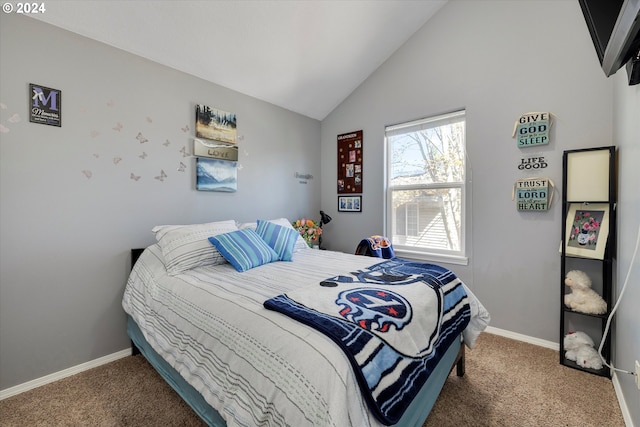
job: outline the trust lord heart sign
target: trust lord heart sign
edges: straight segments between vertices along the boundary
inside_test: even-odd
[[[517,211],[545,211],[549,209],[553,199],[554,183],[548,178],[540,177],[542,178],[527,178],[517,180],[514,186],[512,197],[516,199],[517,207]]]

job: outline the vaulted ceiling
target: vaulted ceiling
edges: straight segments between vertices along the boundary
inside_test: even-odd
[[[242,0],[179,1],[145,0],[121,1],[105,0],[77,1],[50,0],[45,3],[46,11],[32,17],[198,77],[318,120],[322,120],[437,12],[448,0],[403,1],[403,0]]]

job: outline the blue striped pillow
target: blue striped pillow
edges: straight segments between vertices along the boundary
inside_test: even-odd
[[[278,255],[253,229],[243,229],[226,233],[207,238],[218,250],[223,256],[228,261],[234,266],[237,271],[243,272],[252,268],[278,260]]]
[[[264,220],[258,220],[257,225],[256,232],[277,254],[279,260],[286,261],[291,261],[295,245],[299,236],[299,232],[292,228],[283,227],[274,223]]]

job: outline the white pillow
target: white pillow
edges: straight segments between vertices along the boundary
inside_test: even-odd
[[[249,228],[254,230],[254,232],[257,228],[257,222],[248,222],[244,223],[238,223],[237,225],[238,229],[244,229]]]
[[[234,231],[238,229],[234,220],[228,220],[201,224],[187,225],[171,225],[157,226],[152,229],[162,250],[167,272],[171,275],[175,275],[196,267],[220,264],[227,262],[217,249],[211,244],[208,238],[219,234]]]

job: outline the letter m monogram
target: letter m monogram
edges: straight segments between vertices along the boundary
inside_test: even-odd
[[[49,109],[53,111],[58,111],[58,91],[53,89],[32,85],[32,107],[39,108],[48,106]]]

